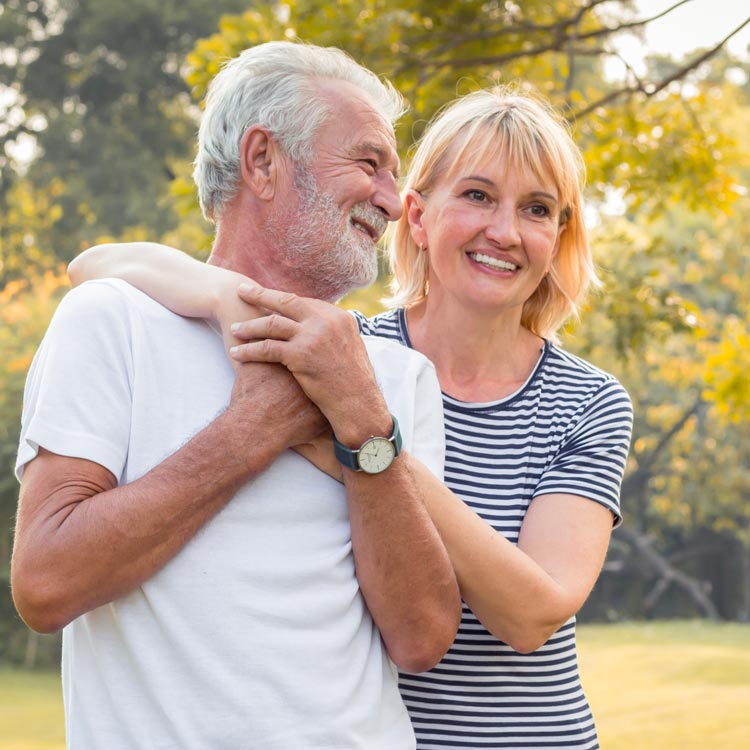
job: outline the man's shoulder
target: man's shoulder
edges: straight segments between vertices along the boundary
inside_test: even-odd
[[[105,300],[117,307],[132,305],[148,305],[161,306],[141,291],[127,282],[120,279],[110,278],[103,278],[84,282],[70,290],[65,297],[66,304],[74,304],[84,306],[88,304],[100,304]]]
[[[132,285],[120,279],[107,278],[87,281],[74,288],[65,295],[58,309],[57,316],[72,316],[84,322],[89,321],[91,325],[111,325],[118,321],[132,323],[137,319],[142,319],[145,325],[152,326],[168,320],[177,321],[186,320],[168,309]]]

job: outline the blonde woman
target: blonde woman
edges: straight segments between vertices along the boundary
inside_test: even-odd
[[[632,408],[626,392],[612,376],[557,346],[556,331],[573,315],[595,277],[582,216],[583,161],[562,120],[545,102],[514,90],[495,88],[467,95],[446,107],[431,123],[417,147],[402,192],[404,212],[390,240],[394,309],[370,319],[357,315],[363,334],[392,338],[427,355],[435,365],[443,393],[446,440],[445,485],[436,482],[425,502],[451,556],[464,601],[462,622],[452,648],[435,668],[423,674],[401,673],[399,685],[422,750],[442,748],[599,748],[594,722],[579,678],[575,640],[575,617],[600,573],[613,527],[620,523],[619,494],[631,434]],[[73,280],[109,275],[122,276],[182,314],[221,320],[227,339],[237,338],[230,354],[238,361],[283,361],[283,341],[297,335],[300,321],[289,320],[289,299],[251,283],[240,286],[243,302],[275,312],[230,326],[229,322],[250,317],[237,306],[235,291],[243,278],[208,267],[160,245],[140,253],[127,245],[94,248],[73,262]],[[411,458],[414,472],[424,472]]]

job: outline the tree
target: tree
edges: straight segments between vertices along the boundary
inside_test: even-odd
[[[27,649],[26,643],[37,644],[37,640],[28,641],[28,632],[12,606],[9,585],[9,565],[18,488],[14,474],[25,379],[30,363],[57,304],[69,286],[63,267],[59,267],[28,279],[9,282],[0,292],[0,662],[12,659]]]
[[[187,85],[181,75],[182,60],[198,38],[212,31],[221,14],[246,8],[245,0],[217,0],[208,4],[199,0],[109,0],[105,3],[90,0],[8,0],[0,10],[0,101],[8,102],[0,113],[0,211],[3,215],[12,204],[14,184],[22,173],[35,191],[56,184],[50,253],[66,261],[101,235],[121,237],[126,230],[144,226],[151,237],[159,236],[176,225],[177,218],[168,194],[176,165],[191,158],[195,120]],[[19,144],[35,149],[36,157],[26,166],[19,155]],[[4,237],[5,255],[23,251]]]
[[[636,424],[629,470],[623,489],[623,506],[629,514],[630,528],[618,537],[624,542],[614,545],[609,569],[628,575],[632,585],[605,583],[605,599],[637,602],[640,614],[688,613],[692,611],[747,621],[750,616],[750,514],[746,500],[750,487],[750,381],[748,377],[747,333],[750,323],[746,291],[750,277],[750,260],[741,249],[750,245],[750,234],[745,218],[750,208],[750,197],[741,186],[749,183],[750,166],[742,158],[727,167],[729,200],[714,205],[704,199],[702,208],[684,200],[655,212],[646,205],[604,222],[596,234],[597,255],[605,270],[606,288],[568,340],[571,345],[597,362],[607,362],[626,384],[636,404]],[[687,107],[711,100],[717,137],[726,137],[748,128],[750,109],[740,87],[720,75],[729,62],[718,57],[701,81],[684,94]],[[687,185],[702,196],[700,179]]]
[[[704,197],[715,201],[727,191],[728,166],[739,153],[737,141],[714,126],[711,109],[704,101],[687,104],[678,86],[701,72],[702,64],[722,51],[721,44],[679,63],[652,62],[653,78],[637,78],[631,69],[623,79],[607,80],[602,74],[604,60],[617,57],[613,43],[619,34],[641,30],[653,19],[636,17],[632,2],[575,1],[506,3],[471,0],[436,3],[419,0],[350,0],[326,7],[315,0],[291,0],[280,7],[273,3],[259,3],[252,11],[222,18],[218,33],[199,42],[188,58],[188,80],[201,97],[222,60],[247,46],[274,39],[294,37],[343,48],[367,66],[392,80],[411,105],[399,132],[403,154],[438,108],[461,93],[496,82],[522,80],[535,86],[568,114],[581,145],[591,152],[593,190],[623,189],[634,206],[646,197],[655,209],[666,197],[664,182],[677,188],[700,177],[704,185]],[[678,197],[695,201],[694,193],[687,189]],[[668,121],[670,128],[653,126]],[[721,148],[722,159],[712,157]]]

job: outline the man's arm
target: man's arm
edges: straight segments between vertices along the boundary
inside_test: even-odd
[[[33,629],[55,631],[83,612],[121,596],[161,569],[214,514],[229,502],[238,487],[269,464],[279,452],[301,439],[311,439],[328,426],[318,409],[310,403],[290,374],[280,365],[240,366],[228,408],[170,457],[135,482],[116,488],[117,459],[107,460],[115,449],[118,455],[126,456],[130,422],[130,385],[127,379],[128,363],[122,298],[99,286],[63,302],[52,325],[26,395],[22,484],[12,565],[13,596],[20,613]],[[29,446],[40,446],[36,457]]]
[[[434,666],[453,642],[460,618],[460,599],[456,580],[445,548],[426,510],[421,487],[405,461],[398,457],[386,471],[375,476],[343,469],[352,529],[352,538],[358,582],[392,659],[403,670],[419,672]],[[327,303],[252,286],[243,295],[245,301],[273,310],[278,314],[241,324],[234,332],[242,338],[263,340],[241,346],[237,353],[247,360],[284,363],[329,421],[339,441],[354,449],[372,435],[389,436],[394,425],[352,315]]]

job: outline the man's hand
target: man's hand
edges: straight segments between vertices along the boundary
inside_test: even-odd
[[[330,426],[318,407],[309,399],[291,373],[280,364],[253,363],[239,365],[226,416],[236,416],[246,427],[246,434],[251,441],[254,436],[266,434],[269,425],[273,425],[274,438],[273,453],[269,458],[273,460],[283,448],[290,448],[301,443],[309,443],[331,431]]]
[[[357,448],[364,439],[374,434],[390,435],[392,423],[354,319],[349,313],[327,302],[263,288],[255,284],[242,284],[239,293],[245,302],[268,310],[272,314],[235,324],[231,329],[233,335],[248,342],[229,349],[231,356],[239,361],[261,363],[279,363],[288,369],[308,396],[327,418],[340,442]],[[299,442],[306,442],[301,435]]]

